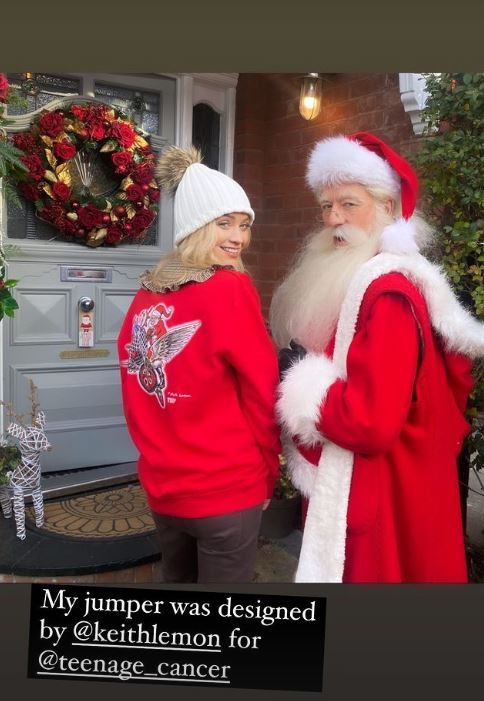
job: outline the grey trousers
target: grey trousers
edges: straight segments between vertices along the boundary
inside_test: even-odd
[[[160,544],[162,579],[163,583],[183,583],[192,582],[205,583],[228,582],[250,582],[253,577],[259,531],[262,512],[262,504],[251,508],[216,516],[200,518],[180,518],[152,512]]]

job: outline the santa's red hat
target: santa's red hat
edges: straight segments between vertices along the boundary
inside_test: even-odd
[[[398,154],[379,138],[367,132],[359,132],[344,136],[331,137],[318,142],[310,154],[306,177],[308,183],[313,190],[318,191],[323,187],[340,184],[344,182],[356,182],[365,186],[382,188],[397,198],[401,198],[402,214],[405,219],[409,219],[415,208],[418,192],[418,178],[410,163]]]

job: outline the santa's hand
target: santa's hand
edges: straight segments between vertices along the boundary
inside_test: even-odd
[[[306,349],[295,341],[291,340],[288,347],[282,348],[279,352],[278,356],[279,362],[279,372],[280,380],[282,381],[284,375],[291,366],[303,358],[304,358],[307,353]]]

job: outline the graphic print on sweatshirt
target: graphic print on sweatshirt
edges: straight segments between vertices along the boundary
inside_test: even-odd
[[[133,318],[131,342],[125,346],[128,353],[128,359],[121,362],[122,366],[127,368],[127,373],[137,375],[139,384],[144,391],[155,396],[162,408],[166,406],[165,395],[168,385],[167,364],[185,348],[201,325],[201,321],[197,320],[174,326],[168,326],[166,321],[172,318],[176,308],[159,303],[137,313]]]

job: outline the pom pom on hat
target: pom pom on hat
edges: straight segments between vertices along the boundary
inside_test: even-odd
[[[187,169],[191,165],[202,162],[202,156],[200,151],[193,146],[183,149],[176,146],[169,146],[159,158],[155,167],[155,176],[160,187],[167,192],[173,191],[177,188]]]
[[[170,146],[160,157],[155,168],[155,176],[161,188],[174,194],[175,244],[179,244],[185,238],[198,229],[223,215],[238,212],[248,214],[252,225],[255,215],[245,191],[238,183],[228,176],[214,169],[209,168],[201,163],[202,158],[200,152],[193,146],[186,149]]]
[[[412,166],[379,138],[367,132],[359,132],[346,136],[331,137],[318,142],[309,157],[306,179],[311,188],[316,191],[324,187],[336,185],[346,182],[356,182],[365,186],[382,188],[401,200],[403,218],[408,219],[414,213],[418,191],[418,178]]]

